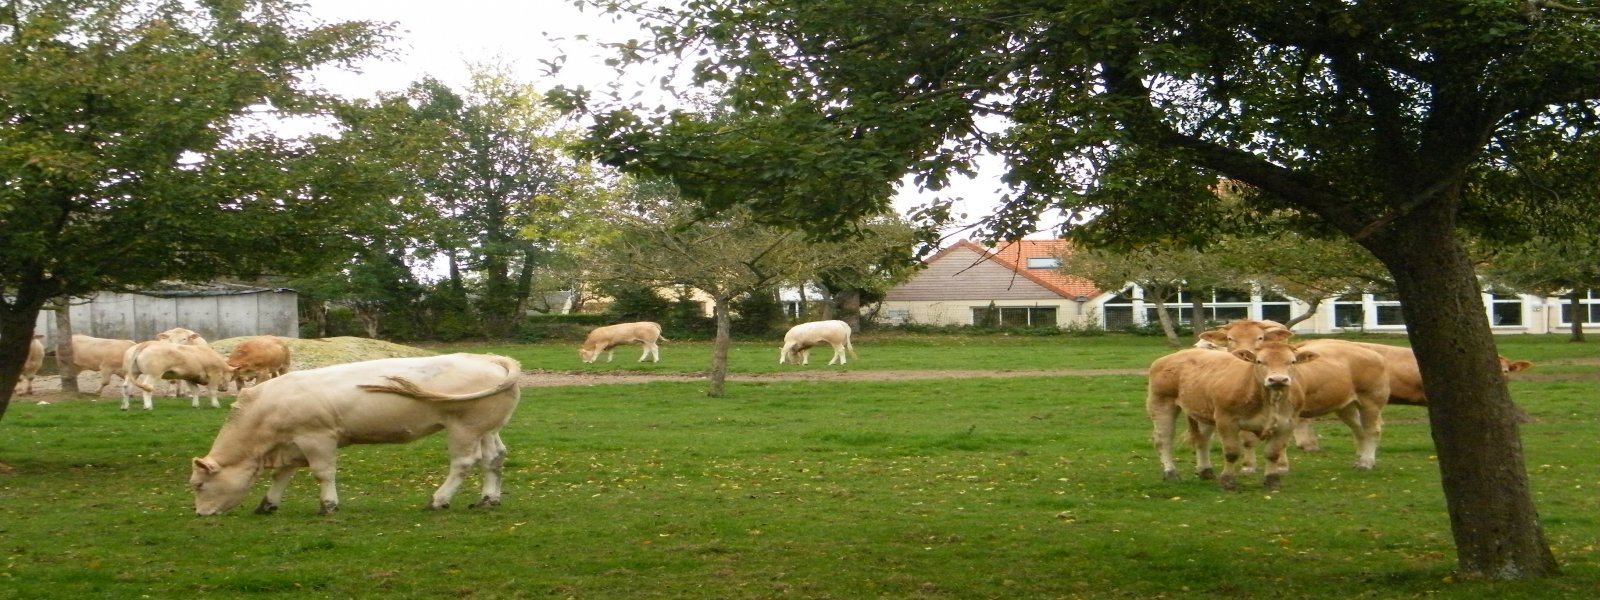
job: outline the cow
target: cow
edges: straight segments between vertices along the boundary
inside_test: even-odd
[[[407,443],[443,430],[448,435],[449,473],[426,507],[431,510],[445,508],[474,465],[483,469],[482,497],[473,507],[500,504],[500,482],[507,450],[499,434],[519,402],[520,363],[502,356],[459,353],[439,356],[381,359],[292,372],[243,390],[206,456],[192,459],[191,483],[197,516],[217,515],[238,505],[261,470],[272,469],[272,483],[255,513],[274,514],[294,471],[308,466],[321,486],[321,514],[332,514],[340,505],[335,485],[336,449],[349,444]]]
[[[671,341],[661,336],[661,327],[657,322],[641,321],[599,327],[591,331],[579,349],[579,357],[585,364],[596,362],[601,352],[606,352],[606,361],[611,363],[614,353],[614,348],[622,345],[637,343],[643,345],[643,353],[638,362],[644,362],[647,358],[654,362],[659,362],[659,352],[658,341]]]
[[[1223,490],[1235,490],[1243,451],[1243,432],[1251,432],[1267,444],[1268,467],[1264,483],[1268,489],[1277,489],[1288,466],[1286,447],[1293,433],[1294,421],[1305,405],[1305,388],[1298,375],[1301,367],[1319,358],[1315,352],[1297,349],[1284,342],[1267,339],[1258,350],[1239,349],[1228,352],[1189,348],[1153,361],[1147,391],[1146,409],[1154,425],[1154,439],[1166,480],[1179,479],[1172,453],[1173,434],[1180,409],[1193,419],[1203,439],[1208,439],[1213,430],[1221,436],[1226,462],[1218,484]],[[1197,445],[1197,464],[1204,479],[1210,474],[1209,447]]]
[[[1317,339],[1305,343],[1314,347],[1337,346],[1353,346],[1375,351],[1385,358],[1389,372],[1390,404],[1421,406],[1427,406],[1427,399],[1423,388],[1422,379],[1416,358],[1411,348],[1384,344],[1327,339]],[[1500,355],[1498,359],[1502,373],[1518,372],[1531,368],[1533,363],[1523,360],[1512,360]]]
[[[124,354],[137,343],[131,340],[101,338],[78,334],[73,334],[71,338],[73,353],[73,364],[77,369],[98,371],[100,378],[100,385],[95,392],[97,396],[103,392],[106,386],[110,385],[112,374],[122,376]]]
[[[176,327],[157,334],[155,340],[181,345],[194,345],[209,348],[208,342],[197,332],[181,327]],[[171,397],[179,397],[181,390],[189,388],[188,382],[181,380],[174,382],[171,388]]]
[[[1289,332],[1288,328],[1282,324],[1272,320],[1261,320],[1239,319],[1200,334],[1195,347],[1209,349],[1225,349],[1230,350],[1242,348],[1254,350],[1266,341],[1267,332],[1278,330]]]
[[[279,338],[271,336],[258,336],[241,341],[232,350],[226,362],[233,371],[233,382],[237,391],[246,388],[246,382],[259,383],[288,372],[291,360],[291,350],[288,344]]]
[[[785,336],[778,363],[808,365],[810,348],[826,344],[833,348],[833,356],[827,365],[847,363],[846,353],[852,356],[856,355],[851,342],[851,330],[849,324],[840,320],[830,320],[803,323],[796,325],[789,329]]]
[[[121,410],[129,410],[129,385],[140,388],[145,410],[153,409],[152,394],[155,388],[148,379],[171,379],[191,383],[192,406],[199,409],[201,385],[209,391],[212,408],[220,408],[217,389],[226,387],[232,376],[232,370],[221,355],[208,346],[182,345],[160,341],[149,341],[137,344],[127,350],[124,355],[123,390]]]
[[[30,340],[29,349],[20,376],[19,383],[25,383],[25,390],[22,394],[29,395],[34,394],[33,381],[38,370],[42,367],[44,356],[43,335],[34,334]]]

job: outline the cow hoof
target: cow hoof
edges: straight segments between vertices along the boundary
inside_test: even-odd
[[[1170,482],[1177,482],[1181,481],[1180,475],[1175,471],[1165,471],[1163,474],[1163,480]]]
[[[430,503],[430,504],[424,507],[423,511],[434,511],[446,509],[450,507],[449,503],[435,504]]]
[[[1212,480],[1216,478],[1215,474],[1214,469],[1210,468],[1206,468],[1199,471],[1196,475],[1202,480]]]
[[[1281,487],[1281,475],[1275,474],[1270,474],[1264,477],[1264,487],[1269,490],[1274,491],[1278,491]]]
[[[336,512],[338,508],[338,504],[334,502],[323,502],[319,514],[323,516],[329,516]]]
[[[1369,471],[1374,469],[1375,465],[1358,462],[1354,465],[1354,469],[1360,471]]]
[[[500,505],[500,499],[485,496],[477,503],[469,505],[471,509],[492,507]]]
[[[255,514],[266,515],[274,514],[278,509],[278,505],[269,502],[264,499],[255,510]]]

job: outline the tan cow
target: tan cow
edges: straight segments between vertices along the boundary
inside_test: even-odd
[[[1152,362],[1146,407],[1155,427],[1155,442],[1166,480],[1179,479],[1171,450],[1179,408],[1195,421],[1205,439],[1214,431],[1222,438],[1226,463],[1218,484],[1225,490],[1237,489],[1236,481],[1244,448],[1242,432],[1251,432],[1267,444],[1268,465],[1264,485],[1276,490],[1288,468],[1286,447],[1292,435],[1295,420],[1305,403],[1305,388],[1298,375],[1301,366],[1319,358],[1315,352],[1299,350],[1283,342],[1267,340],[1255,351],[1240,349],[1228,353],[1199,349],[1183,350]],[[1201,463],[1209,470],[1209,445],[1199,448]],[[1164,379],[1177,377],[1176,386],[1165,386]],[[1176,387],[1176,399],[1163,395]]]
[[[256,384],[288,372],[291,360],[291,350],[288,344],[279,338],[271,336],[258,336],[241,341],[232,350],[227,360],[227,364],[233,371],[233,382],[238,390],[244,389],[247,381]]]
[[[238,505],[261,470],[273,470],[272,484],[256,510],[259,515],[275,512],[295,469],[309,467],[321,486],[321,514],[334,513],[339,503],[335,482],[337,448],[350,444],[407,443],[442,430],[448,435],[449,474],[430,501],[428,509],[446,508],[469,470],[478,465],[483,471],[482,497],[475,507],[500,504],[500,481],[507,450],[499,435],[518,403],[521,368],[516,360],[494,355],[455,354],[440,356],[382,359],[292,372],[243,390],[205,458],[193,458],[191,482],[197,515],[216,515]]]
[[[136,342],[129,340],[100,338],[77,334],[71,336],[73,353],[73,363],[77,369],[98,371],[100,378],[100,385],[95,392],[97,396],[103,392],[106,386],[110,385],[112,374],[122,376],[124,355]]]
[[[209,348],[208,342],[197,332],[181,327],[177,327],[157,334],[155,340],[181,345],[191,345]],[[172,385],[170,392],[171,397],[177,397],[190,386],[187,381],[177,380]]]
[[[1411,348],[1384,344],[1327,339],[1319,339],[1306,342],[1308,346],[1316,347],[1337,346],[1355,346],[1375,351],[1385,358],[1389,372],[1390,404],[1426,406],[1427,402],[1417,361]],[[1519,372],[1531,368],[1533,363],[1523,360],[1516,361],[1500,356],[1498,359],[1503,373]]]
[[[642,345],[644,350],[638,362],[644,362],[647,358],[654,362],[659,362],[659,352],[658,341],[671,341],[661,336],[661,326],[656,322],[641,321],[599,327],[591,331],[579,349],[580,360],[585,363],[594,363],[602,352],[606,352],[606,362],[611,362],[614,354],[614,348],[623,345],[637,343]]]
[[[18,383],[25,383],[25,390],[22,394],[29,395],[34,394],[33,385],[33,380],[38,370],[42,367],[44,356],[43,335],[34,334],[30,341],[29,352],[25,359]]]
[[[804,323],[793,326],[786,334],[780,353],[779,364],[793,364],[808,365],[810,348],[827,344],[833,348],[833,356],[827,364],[847,364],[846,354],[855,355],[851,341],[851,330],[849,324],[841,320],[830,320]]]
[[[153,409],[152,395],[154,389],[152,379],[168,379],[183,381],[191,384],[192,407],[199,408],[201,386],[208,390],[213,408],[220,408],[218,389],[226,387],[232,376],[232,370],[221,355],[208,346],[182,345],[160,341],[150,341],[136,344],[125,353],[124,360],[122,410],[129,409],[129,385],[140,388],[145,410]]]

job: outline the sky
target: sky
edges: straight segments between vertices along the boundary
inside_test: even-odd
[[[392,58],[362,62],[358,73],[327,71],[317,73],[316,82],[330,91],[349,97],[371,97],[380,92],[396,92],[429,75],[459,90],[467,84],[468,65],[489,62],[507,65],[522,81],[542,90],[560,86],[602,89],[617,79],[612,69],[604,65],[605,51],[597,47],[596,42],[618,42],[643,36],[632,20],[620,20],[592,9],[580,10],[569,0],[448,0],[440,3],[386,0],[308,0],[310,18],[323,21],[367,20],[396,23]],[[999,195],[998,168],[983,169],[978,179],[955,182],[940,195],[964,197],[956,209],[974,219],[992,212],[995,198]],[[895,200],[895,208],[903,212],[926,203],[933,197],[906,184]],[[656,72],[642,72],[621,82],[629,90],[650,91],[644,81],[660,75]],[[565,66],[552,77],[543,61],[551,61],[565,54]]]

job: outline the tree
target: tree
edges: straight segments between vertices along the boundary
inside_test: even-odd
[[[1521,292],[1549,296],[1566,295],[1570,304],[1570,341],[1582,343],[1585,339],[1582,325],[1587,316],[1580,301],[1588,290],[1600,288],[1600,234],[1592,233],[1557,239],[1539,237],[1522,244],[1502,250],[1488,259],[1485,275],[1490,282]]]
[[[1483,194],[1491,172],[1515,180],[1505,165],[1532,150],[1600,146],[1600,25],[1596,11],[1545,0],[1519,2],[1293,3],[1248,0],[1226,3],[955,0],[766,2],[705,0],[648,13],[654,48],[629,47],[633,56],[697,57],[690,68],[699,81],[717,85],[758,126],[720,131],[689,114],[642,117],[634,110],[603,110],[592,135],[603,156],[693,173],[700,164],[747,163],[768,187],[742,186],[747,195],[689,193],[713,209],[743,204],[762,222],[797,224],[825,231],[883,207],[873,187],[912,174],[935,188],[986,151],[1004,156],[1013,190],[992,221],[1000,233],[1016,233],[1050,208],[1108,223],[1100,234],[1130,241],[1176,235],[1198,239],[1242,225],[1203,189],[1224,176],[1262,190],[1247,208],[1260,213],[1289,211],[1305,229],[1340,233],[1373,254],[1392,273],[1430,398],[1430,418],[1461,577],[1511,579],[1549,575],[1559,570],[1537,519],[1512,404],[1481,307],[1480,286],[1463,237],[1468,232],[1518,236],[1540,227],[1593,228],[1595,217],[1552,223],[1531,218],[1576,200],[1530,190],[1506,197]],[[1147,199],[1141,190],[1157,184],[1192,192]],[[592,98],[572,92],[566,103],[589,109]],[[815,202],[821,187],[837,182],[825,202]]]
[[[1311,237],[1292,231],[1282,231],[1270,236],[1224,236],[1216,241],[1216,250],[1226,263],[1246,280],[1309,304],[1309,309],[1283,323],[1290,328],[1316,314],[1322,302],[1348,293],[1395,289],[1387,271],[1369,253],[1347,240]]]
[[[1102,289],[1119,290],[1131,283],[1143,289],[1145,300],[1154,304],[1159,323],[1171,348],[1183,346],[1167,304],[1168,298],[1176,298],[1181,290],[1188,289],[1192,293],[1240,281],[1237,274],[1223,266],[1216,257],[1190,249],[1168,250],[1150,247],[1141,250],[1121,251],[1103,249],[1095,250],[1078,250],[1061,254],[1061,273],[1089,280]],[[1205,328],[1199,299],[1195,301],[1191,326],[1197,334]]]
[[[907,240],[869,233],[848,242],[825,242],[806,239],[800,232],[759,225],[740,209],[732,209],[717,217],[701,217],[696,206],[679,195],[669,182],[651,179],[638,184],[634,196],[625,205],[613,207],[605,219],[618,226],[618,234],[606,243],[595,266],[595,276],[603,281],[628,281],[659,286],[688,286],[711,297],[716,329],[708,396],[724,396],[728,351],[731,340],[731,308],[737,298],[770,290],[785,282],[804,281],[827,269],[859,263],[865,256],[882,256],[888,247],[898,247],[908,254],[913,250]]]
[[[458,292],[464,292],[463,269],[476,275],[476,308],[489,335],[509,337],[521,322],[538,270],[566,245],[576,243],[591,229],[581,220],[603,196],[594,166],[571,159],[565,149],[575,135],[559,128],[559,114],[545,105],[542,95],[527,85],[513,81],[504,66],[478,65],[472,69],[471,84],[461,94],[430,78],[412,85],[410,93],[426,123],[447,128],[449,156],[432,172],[422,174],[421,184],[453,226],[440,231],[437,246],[449,263],[450,282]]]
[[[288,0],[207,0],[193,3],[140,0],[14,0],[0,10],[0,83],[6,99],[0,109],[0,219],[7,233],[0,237],[0,417],[8,406],[39,310],[50,298],[84,296],[100,290],[124,290],[166,279],[207,279],[225,275],[253,276],[270,272],[302,272],[351,248],[363,198],[346,186],[344,162],[311,142],[280,138],[252,124],[252,118],[320,113],[338,102],[302,87],[302,74],[317,67],[345,65],[379,51],[388,29],[366,21],[305,25],[300,5]]]

